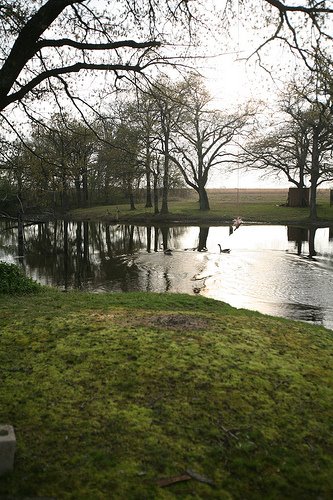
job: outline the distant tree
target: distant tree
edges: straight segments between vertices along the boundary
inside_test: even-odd
[[[295,185],[301,191],[300,200],[300,206],[307,206],[307,199],[304,193],[304,189],[307,181],[307,164],[310,142],[310,131],[306,123],[297,123],[286,120],[285,124],[263,136],[260,133],[256,136],[252,137],[250,141],[242,145],[242,149],[238,157],[238,163],[248,169],[257,169],[262,172],[263,176],[285,176],[289,182]]]
[[[92,171],[95,167],[95,162],[97,151],[97,139],[92,130],[83,124],[73,119],[72,122],[69,126],[69,134],[71,138],[71,146],[67,165],[73,177],[77,198],[77,203],[79,207],[87,205],[89,200],[89,180]]]
[[[129,200],[131,210],[135,210],[134,193],[139,187],[144,171],[143,165],[138,158],[138,130],[129,126],[127,123],[122,123],[118,128],[115,140],[115,147],[113,150],[112,155],[115,168],[114,175],[116,179],[119,179],[122,187]]]
[[[310,185],[310,218],[315,221],[317,217],[317,210],[316,203],[318,186],[333,179],[333,160],[332,156],[333,140],[333,97],[327,89],[327,78],[321,71],[317,71],[315,75],[311,75],[310,80],[303,86],[294,84],[287,99],[288,104],[285,107],[285,112],[290,116],[292,121],[299,130],[299,135],[303,140],[304,150],[307,146],[307,155],[303,154],[302,158],[304,162],[304,171]]]
[[[332,105],[326,102],[325,107],[322,103],[312,106],[308,118],[308,123],[312,130],[312,138],[310,146],[310,163],[309,167],[310,187],[310,216],[311,220],[317,220],[317,190],[318,186],[325,182],[333,181],[333,165],[332,150],[333,144],[332,109]]]
[[[159,140],[158,132],[160,123],[158,110],[155,101],[149,93],[143,91],[137,94],[137,98],[134,103],[133,101],[131,117],[133,121],[134,119],[139,132],[140,152],[140,158],[145,167],[146,198],[145,207],[150,209],[153,205],[152,194],[152,179],[156,172],[156,166],[155,162],[157,145]]]
[[[49,122],[33,126],[30,139],[25,145],[25,161],[29,171],[31,190],[35,192],[42,191],[46,192],[61,193],[62,207],[67,209],[69,192],[75,187],[78,206],[85,205],[88,201],[88,176],[93,162],[96,149],[96,139],[91,130],[77,121],[64,114],[54,114]]]
[[[130,203],[130,209],[135,211],[134,193],[138,188],[145,172],[145,167],[140,158],[140,131],[135,120],[132,120],[133,107],[132,102],[120,102],[113,118],[108,120],[104,121],[104,141],[100,144],[97,165],[103,165],[104,173],[104,177],[107,181],[108,187],[113,186],[118,186],[128,198]]]
[[[24,211],[24,207],[25,185],[29,178],[29,172],[27,166],[25,149],[21,142],[17,140],[12,142],[1,140],[0,171],[0,178],[3,184],[7,186],[6,192],[3,197],[3,202],[7,201],[6,205],[12,208],[16,207],[16,211],[20,212]],[[10,200],[6,200],[9,195]]]
[[[232,141],[244,128],[252,114],[248,108],[242,113],[227,115],[210,107],[211,97],[205,88],[201,79],[193,75],[185,82],[186,90],[183,98],[182,109],[182,117],[175,124],[177,135],[172,138],[172,148],[170,157],[180,170],[186,183],[198,193],[200,210],[210,210],[206,187],[211,170],[230,160],[230,151],[227,147]]]
[[[320,184],[333,180],[333,160],[332,156],[333,140],[333,96],[323,79],[318,79],[319,73],[316,73],[314,82],[312,78],[302,86],[294,84],[290,86],[283,101],[280,110],[286,124],[282,128],[277,127],[266,135],[261,130],[254,139],[243,147],[243,151],[240,156],[240,161],[248,168],[256,168],[264,171],[268,174],[273,172],[284,175],[301,190],[309,183],[310,190],[310,218],[315,221],[317,217],[316,201],[317,189]]]
[[[186,92],[186,86],[181,82],[173,82],[169,79],[165,77],[155,82],[150,88],[150,96],[154,103],[157,112],[158,120],[157,130],[158,144],[155,148],[163,159],[163,179],[161,213],[166,215],[169,211],[168,204],[168,197],[170,185],[170,172],[172,167],[171,156],[172,139],[180,122],[183,118],[184,104],[184,95]]]

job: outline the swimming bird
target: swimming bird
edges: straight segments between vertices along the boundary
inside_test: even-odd
[[[219,243],[218,245],[220,249],[220,253],[230,253],[230,249],[228,248],[222,249],[221,245]]]

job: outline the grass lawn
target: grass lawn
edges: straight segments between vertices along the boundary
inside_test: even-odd
[[[60,499],[166,499],[174,498],[259,499],[333,499],[333,332],[317,326],[275,318],[244,310],[237,310],[223,303],[201,297],[142,293],[112,294],[63,293],[44,288],[38,295],[18,296],[0,294],[0,422],[14,425],[17,443],[14,472],[0,478],[0,498],[53,497]],[[165,486],[161,480],[175,478],[176,483]]]
[[[237,190],[233,189],[212,189],[208,191],[211,211],[200,211],[198,206],[197,197],[194,191],[187,190],[183,196],[171,196],[169,204],[170,215],[163,216],[163,222],[181,222],[186,223],[197,222],[218,224],[231,222],[239,214],[245,222],[286,223],[309,223],[309,208],[296,208],[283,206],[286,202],[288,194],[287,189],[268,189],[264,190],[248,189]],[[113,221],[117,220],[122,221],[134,221],[158,222],[160,216],[155,216],[152,208],[148,209],[144,207],[144,203],[136,203],[136,211],[130,211],[128,205],[106,205],[72,210],[69,215],[70,219],[85,220],[89,219],[96,220]],[[318,219],[324,222],[333,223],[333,207],[330,207],[329,198],[329,189],[318,190],[317,207]]]

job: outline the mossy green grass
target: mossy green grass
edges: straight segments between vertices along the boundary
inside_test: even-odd
[[[0,293],[0,422],[13,425],[16,433],[17,445],[14,471],[0,478],[0,498],[51,497],[62,499],[135,499],[207,498],[226,499],[328,499],[333,497],[333,383],[332,362],[333,332],[317,326],[275,318],[244,310],[237,310],[223,303],[197,296],[140,293],[110,294],[65,293],[46,289],[36,295],[11,296]],[[210,483],[193,478],[161,488],[159,479],[179,477],[189,469]]]

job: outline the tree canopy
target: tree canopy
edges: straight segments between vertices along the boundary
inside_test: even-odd
[[[91,71],[111,72],[114,79],[125,78],[130,74],[141,73],[149,67],[161,62],[175,62],[185,55],[199,30],[193,29],[193,24],[212,31],[217,30],[217,36],[221,36],[221,29],[227,29],[228,9],[235,14],[236,4],[233,0],[222,2],[212,2],[210,16],[204,2],[196,2],[165,0],[104,1],[94,2],[87,0],[36,0],[28,3],[22,0],[3,0],[0,5],[0,35],[2,40],[0,56],[0,111],[12,103],[21,102],[29,112],[27,98],[39,100],[45,90],[53,93],[56,101],[60,89],[73,98],[71,85],[67,78],[70,75]],[[329,38],[326,20],[328,15],[333,13],[333,9],[326,6],[325,2],[309,0],[298,6],[277,0],[266,0],[259,6],[254,2],[240,1],[239,16],[247,15],[246,9],[250,9],[258,24],[270,25],[275,29],[263,43],[277,38],[286,40],[293,49],[299,49],[302,56],[306,57],[297,30],[307,19],[319,34]],[[182,53],[176,46],[181,39],[185,48]],[[214,24],[214,18],[224,23],[222,27]],[[168,52],[158,50],[162,47],[168,48]]]

